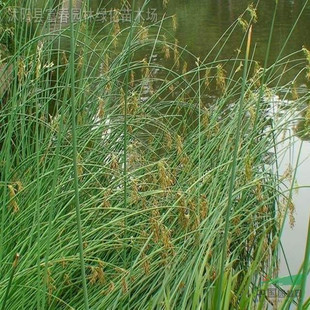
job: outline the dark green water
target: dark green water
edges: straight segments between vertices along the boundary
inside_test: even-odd
[[[176,15],[177,26],[174,30],[171,19],[164,22],[162,32],[167,34],[167,37],[176,38],[180,46],[184,47],[196,56],[203,59],[208,55],[207,61],[215,60],[220,49],[220,59],[233,59],[236,55],[236,51],[241,47],[240,43],[244,34],[240,25],[231,33],[225,33],[244,12],[249,4],[253,3],[257,8],[258,19],[253,28],[252,50],[254,59],[258,61],[263,65],[266,55],[267,48],[275,6],[275,1],[269,0],[254,1],[240,0],[236,1],[230,0],[195,0],[191,1],[181,0],[169,0],[167,7],[163,6],[163,0],[152,0],[143,10],[142,16],[145,24],[149,23],[148,18],[148,12],[152,12],[158,22],[165,17]],[[303,53],[296,53],[304,46],[310,49],[310,4],[304,7],[305,1],[301,0],[280,0],[277,7],[275,23],[272,35],[272,42],[269,57],[268,65],[272,64],[283,57],[292,54],[289,58],[291,62],[303,57]],[[94,11],[103,7],[112,8],[121,8],[118,1],[111,1],[108,6],[102,1],[92,1],[91,6]],[[285,75],[282,82],[286,83],[294,79],[301,69],[300,65]],[[143,7],[144,0],[136,0],[135,5],[135,13]],[[104,26],[104,22],[95,24],[97,30]],[[128,23],[120,21],[120,27],[128,27]],[[245,18],[249,21],[249,14],[245,14]],[[299,80],[300,84],[304,82],[301,76]],[[107,14],[107,22],[110,16]]]
[[[242,0],[237,1],[227,0],[221,0],[191,1],[190,5],[188,1],[184,1],[171,0],[168,11],[171,14],[175,11],[178,21],[178,28],[175,35],[179,39],[180,45],[187,45],[190,50],[202,57],[211,49],[228,27],[230,27],[234,22],[244,11],[249,3],[254,2]],[[276,60],[302,8],[303,1],[280,0],[278,6],[270,56],[270,63]],[[259,2],[257,9],[258,20],[253,29],[253,43],[256,44],[256,58],[261,61],[265,60],[266,49],[271,27],[271,23],[275,7],[275,1],[268,1],[264,0]],[[310,47],[310,4],[303,14],[282,55],[286,55],[300,49],[304,45]],[[238,41],[240,41],[241,33],[236,31],[233,36],[227,43],[222,52],[222,56],[229,58],[233,55],[233,51],[239,47]]]
[[[295,80],[298,85],[306,84],[305,74],[299,74],[303,68],[302,61],[304,56],[300,49],[304,46],[310,49],[310,2],[305,6],[306,0],[279,0],[276,10],[276,1],[270,0],[251,1],[247,0],[195,0],[191,1],[183,0],[169,0],[167,6],[163,6],[163,0],[152,0],[144,7],[145,0],[128,1],[135,4],[134,8],[129,10],[130,15],[133,10],[136,17],[140,10],[142,25],[148,25],[153,21],[162,27],[160,34],[165,34],[168,40],[173,42],[177,40],[179,46],[184,48],[194,56],[199,57],[211,63],[214,59],[227,60],[236,59],[238,49],[243,50],[238,57],[244,57],[245,43],[241,44],[245,34],[240,24],[236,25],[236,20],[245,12],[248,5],[252,3],[257,9],[257,22],[253,24],[253,31],[251,47],[251,57],[262,65],[265,63],[269,38],[272,34],[271,46],[268,59],[269,66],[276,62],[281,63],[278,68],[279,72],[284,70],[289,62],[292,69],[286,71],[286,74],[282,76],[281,85],[285,84]],[[121,0],[106,1],[98,0],[91,0],[89,15],[99,13],[99,17],[91,19],[90,25],[93,29],[94,41],[104,40],[109,28],[108,24],[113,20],[113,9],[118,9],[120,13],[119,18],[119,25],[122,30],[131,25]],[[158,62],[166,66],[173,66],[173,59],[164,62],[163,55],[158,54]],[[184,55],[181,56],[187,61],[190,69],[195,66],[195,58]],[[154,38],[158,32],[158,27],[153,27],[148,31]],[[271,27],[275,8],[276,14],[274,27],[271,33]],[[64,40],[62,48],[68,48],[69,40]],[[176,27],[173,27],[173,22],[171,16],[176,15]],[[245,13],[244,17],[248,22],[250,18],[249,13]],[[118,39],[121,47],[122,39],[126,38],[125,34]],[[140,57],[146,56],[150,52],[146,50]],[[43,1],[38,1],[41,6],[45,5]]]

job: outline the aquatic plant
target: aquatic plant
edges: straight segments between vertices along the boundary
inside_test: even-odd
[[[277,94],[282,76],[290,69],[289,57],[280,58],[268,67],[268,52],[262,69],[255,61],[255,50],[251,41],[251,26],[257,19],[254,6],[250,6],[226,33],[227,39],[236,31],[244,31],[236,59],[221,60],[221,44],[215,46],[216,59],[199,59],[180,46],[177,40],[169,40],[163,26],[165,19],[151,25],[141,24],[137,18],[125,28],[115,21],[105,25],[97,33],[89,17],[54,28],[46,21],[43,26],[21,23],[15,36],[15,52],[7,61],[14,66],[14,79],[0,112],[1,215],[0,240],[0,293],[2,309],[160,309],[251,309],[256,305],[262,309],[265,299],[256,300],[263,277],[276,274],[278,246],[285,215],[292,208],[291,197],[294,182],[293,171],[288,188],[283,186],[289,175],[280,176],[277,169],[283,130],[291,124],[285,115],[270,115],[270,98]],[[298,98],[296,103],[301,105],[308,99],[306,95]],[[57,10],[49,2],[44,9]],[[176,19],[172,17],[173,28],[177,27]],[[166,64],[170,58],[172,66]]]

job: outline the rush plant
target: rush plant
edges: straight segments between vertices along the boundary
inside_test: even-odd
[[[47,20],[40,26],[32,21],[15,20],[14,31],[14,48],[5,60],[6,68],[13,67],[13,78],[9,88],[1,95],[0,116],[0,197],[1,201],[0,248],[0,301],[2,309],[249,309],[265,306],[266,300],[256,301],[263,277],[275,275],[277,270],[278,246],[285,217],[291,207],[292,186],[284,188],[285,182],[278,169],[284,130],[294,121],[289,112],[270,115],[270,101],[283,87],[281,79],[292,67],[304,63],[290,60],[289,56],[280,55],[276,63],[268,65],[268,50],[265,63],[261,68],[255,60],[255,48],[251,41],[251,27],[258,17],[253,5],[228,29],[214,49],[205,59],[198,58],[170,37],[165,25],[170,22],[176,27],[176,17],[163,19],[153,24],[144,24],[132,13],[132,23],[126,27],[114,22],[105,24],[98,30],[89,16],[75,21],[72,9],[77,2],[69,0],[69,22],[52,24]],[[236,31],[243,33],[236,56],[228,60],[221,58],[223,39],[229,40]],[[54,12],[56,20],[62,6],[48,1],[42,5],[45,13]],[[296,107],[304,106],[309,98],[307,94],[293,101]],[[86,12],[91,4],[84,0],[77,9]],[[18,3],[8,0],[3,10]],[[305,259],[303,274],[307,274],[309,262]],[[305,279],[303,279],[303,293],[298,305],[302,309]],[[6,75],[6,70],[0,70],[0,82]],[[35,1],[29,1],[29,9],[34,9]],[[302,68],[299,74],[307,74]],[[126,0],[120,5],[129,5]]]

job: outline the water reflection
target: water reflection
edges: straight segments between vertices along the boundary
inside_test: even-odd
[[[164,22],[162,32],[166,34],[168,39],[176,39],[180,46],[185,47],[193,54],[203,59],[209,54],[208,61],[213,61],[218,55],[220,50],[220,59],[235,59],[244,34],[241,26],[234,23],[253,1],[242,0],[238,1],[226,0],[197,0],[189,2],[184,0],[170,0],[165,9],[162,0],[152,1],[144,8],[144,12],[152,9],[159,23],[162,18],[176,15],[176,30],[171,18]],[[295,52],[301,50],[302,46],[310,47],[310,7],[305,8],[295,29],[291,35],[290,39],[286,42],[294,24],[303,7],[303,0],[279,1],[277,11],[271,49],[269,57],[269,65],[285,56],[290,55],[289,61],[300,62],[282,78],[282,84],[290,82],[297,76],[298,85],[308,82],[299,73],[303,68],[301,61],[303,54]],[[265,60],[271,25],[275,7],[275,1],[256,1],[258,20],[253,27],[253,33],[252,48],[255,53],[254,58],[262,65]],[[121,1],[112,1],[108,3],[104,1],[91,1],[91,10],[95,12],[102,7],[110,10],[122,8]],[[110,18],[108,14],[106,23],[96,23],[94,33],[104,35],[108,32],[102,30]],[[144,0],[138,0],[134,9],[136,13],[143,8]],[[235,30],[223,36],[229,27],[235,26]],[[187,59],[189,66],[194,66],[194,59]],[[122,28],[128,27],[128,23],[119,22]],[[148,23],[146,16],[142,16],[141,21]],[[281,70],[287,65],[287,60],[281,66]],[[157,34],[157,29],[150,30]],[[244,16],[249,17],[247,12]]]

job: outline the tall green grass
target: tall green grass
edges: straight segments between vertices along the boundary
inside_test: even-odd
[[[268,54],[264,68],[259,68],[255,60],[255,46],[251,42],[251,25],[256,21],[255,9],[251,7],[224,33],[227,41],[235,31],[243,32],[239,50],[233,59],[221,59],[222,44],[215,45],[216,59],[198,59],[186,49],[167,39],[166,20],[150,25],[141,25],[137,19],[125,28],[116,23],[104,24],[99,32],[89,18],[57,27],[17,21],[14,26],[12,53],[1,62],[14,67],[13,80],[6,94],[2,94],[0,116],[1,212],[0,301],[3,309],[245,309],[262,308],[266,303],[265,298],[255,304],[264,277],[277,275],[278,246],[285,214],[291,205],[291,189],[283,190],[284,179],[278,173],[278,157],[286,150],[279,149],[283,131],[294,121],[281,114],[278,121],[268,115],[272,98],[282,87],[281,79],[291,68],[304,63],[304,59],[291,61],[289,56],[280,55],[276,63],[268,66]],[[308,99],[307,94],[296,101],[296,105],[304,105]],[[51,0],[44,9],[54,8]],[[7,1],[6,5],[13,5],[15,1]],[[305,259],[304,275],[308,267]]]

